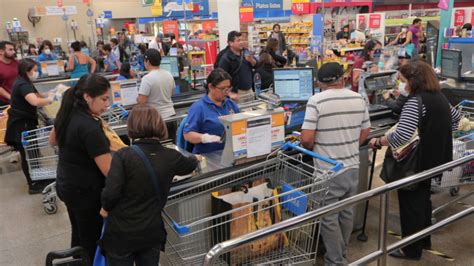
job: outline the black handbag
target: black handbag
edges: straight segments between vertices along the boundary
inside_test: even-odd
[[[421,160],[421,149],[422,143],[420,126],[419,125],[420,138],[420,142],[411,151],[407,156],[400,161],[398,161],[393,157],[393,153],[390,147],[386,151],[380,177],[385,183],[390,183],[415,174],[420,172]],[[419,124],[421,124],[422,118],[422,101],[420,96],[417,96],[418,102],[418,106]],[[418,186],[418,184],[414,184],[401,189],[411,191],[416,189]]]

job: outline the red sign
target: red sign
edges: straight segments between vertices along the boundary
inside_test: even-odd
[[[63,5],[63,0],[57,0],[57,5],[58,7],[62,7]]]
[[[202,24],[203,31],[212,31],[216,26],[216,25],[215,21],[204,21]]]
[[[455,11],[454,16],[454,26],[462,26],[464,25],[465,15],[465,10],[461,9],[459,9]]]
[[[253,7],[240,7],[240,22],[251,22],[253,21],[254,17]]]
[[[85,4],[89,4],[90,0],[83,0],[84,5]]]
[[[311,3],[293,3],[292,6],[292,14],[298,15],[309,14],[310,12],[311,7]]]
[[[359,15],[359,26],[361,24],[365,24],[366,23],[365,20],[365,18],[366,20],[365,15]]]
[[[373,29],[377,29],[380,28],[381,24],[381,14],[370,14],[369,17],[369,28]]]
[[[176,39],[180,38],[179,37],[179,35],[178,22],[173,20],[174,21],[163,21],[163,33],[173,33]]]

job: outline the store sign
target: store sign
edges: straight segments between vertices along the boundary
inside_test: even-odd
[[[255,10],[262,11],[260,10],[273,9],[283,9],[283,0],[242,0],[242,7],[248,7],[253,6]]]
[[[373,29],[377,29],[380,28],[381,24],[381,14],[370,14],[369,17],[369,28]]]
[[[186,10],[186,16],[205,15],[209,15],[209,0],[196,0],[188,1],[168,0],[162,0],[162,4],[163,10],[166,16],[173,17],[184,17],[183,11]]]
[[[311,9],[311,5],[310,0],[292,0],[292,14],[298,15],[309,14]]]
[[[365,15],[359,15],[359,25],[362,24],[366,25],[364,24],[366,24],[366,19]]]
[[[69,15],[73,15],[77,14],[77,10],[76,6],[65,6],[61,7],[55,6],[38,6],[40,7],[35,7],[33,11],[35,16],[58,16]]]
[[[465,17],[465,10],[461,9],[459,9],[455,11],[454,16],[454,26],[462,26],[464,25]]]
[[[252,22],[254,18],[254,11],[253,7],[240,7],[240,22]]]
[[[103,11],[103,17],[106,19],[112,19],[112,11]]]
[[[156,0],[152,3],[153,5],[152,7],[151,5],[151,10],[152,16],[162,16],[163,12],[162,4],[161,0]]]
[[[472,9],[471,18],[471,24],[474,24],[474,9]]]
[[[166,33],[170,33],[174,34],[175,38],[178,38],[179,36],[178,22],[174,20],[172,21],[163,21],[163,33],[168,34]]]

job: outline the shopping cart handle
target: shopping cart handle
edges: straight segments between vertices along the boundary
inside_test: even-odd
[[[474,101],[468,100],[466,99],[462,101],[458,104],[461,106],[463,106],[469,104],[474,104]]]
[[[317,159],[333,165],[335,166],[331,168],[332,171],[337,172],[343,168],[343,164],[341,163],[313,152],[303,148],[293,143],[288,142],[283,145],[282,150],[288,150],[289,148],[293,149]]]
[[[174,227],[177,233],[181,235],[189,233],[190,230],[189,229],[187,226],[182,226],[177,223],[173,221],[172,222]]]
[[[110,108],[112,109],[117,108],[120,110],[121,110],[121,115],[122,117],[126,117],[130,114],[129,113],[124,107],[123,109],[123,106],[117,103],[113,103],[115,104],[112,104]]]

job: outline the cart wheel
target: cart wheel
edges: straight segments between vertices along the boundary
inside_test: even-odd
[[[44,206],[44,212],[51,215],[56,213],[57,211],[57,205],[55,204],[49,204],[46,206]]]
[[[458,195],[460,190],[460,187],[454,187],[450,188],[450,195],[453,196],[453,197]]]
[[[431,222],[432,225],[437,223],[437,219],[433,216],[432,215]]]
[[[56,205],[57,198],[55,195],[54,197],[50,197],[49,199],[49,203],[52,204]]]

